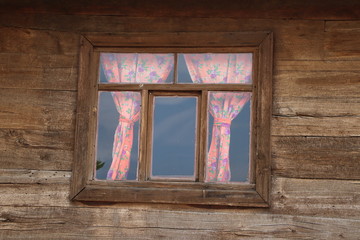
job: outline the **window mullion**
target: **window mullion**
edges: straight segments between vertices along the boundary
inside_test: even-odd
[[[174,58],[174,84],[177,84],[178,82],[178,53],[175,53],[174,56],[175,60]]]
[[[141,98],[142,96],[141,103],[140,134],[139,154],[138,175],[138,180],[141,181],[145,181],[148,173],[147,170],[148,155],[147,151],[147,135],[148,123],[149,101],[149,95],[148,90],[142,90],[141,93]]]
[[[208,118],[207,114],[208,110],[208,91],[204,89],[201,93],[199,116],[200,121],[199,126],[199,140],[198,149],[199,153],[198,164],[198,170],[197,168],[198,174],[198,181],[200,182],[204,182],[205,176],[205,165],[207,154],[207,134],[208,126],[207,128]]]

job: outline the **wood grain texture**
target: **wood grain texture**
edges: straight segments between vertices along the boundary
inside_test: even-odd
[[[297,179],[283,178],[275,178],[273,182],[272,196],[273,200],[272,210],[276,213],[295,215],[302,214],[300,215],[320,216],[327,217],[355,219],[359,220],[360,212],[360,181],[343,181],[326,179],[326,180]]]
[[[295,60],[284,60],[276,58],[274,63],[274,67],[277,72],[281,74],[287,74],[286,70],[287,71],[292,72],[296,72],[300,74],[307,74],[307,72],[316,72],[322,74],[326,74],[327,71],[330,77],[334,74],[339,74],[337,75],[348,73],[352,74],[360,71],[360,61],[354,60]]]
[[[95,159],[95,144],[96,132],[95,134],[97,115],[97,68],[94,66],[98,66],[99,56],[94,57],[93,48],[89,41],[82,37],[81,36],[80,41],[79,72],[77,102],[76,124],[75,127],[75,135],[73,172],[77,174],[72,175],[70,199],[74,197],[85,187],[87,181],[93,178]]]
[[[219,32],[215,34],[212,32],[130,32],[124,32],[120,34],[86,34],[85,37],[96,47],[200,47],[254,47],[258,46],[269,32],[263,31],[254,31],[250,33],[246,32]]]
[[[256,190],[263,199],[268,203],[270,198],[269,194],[271,186],[271,124],[272,102],[273,58],[273,35],[271,32],[263,41],[259,47],[259,57],[257,69],[256,83],[255,86],[258,89],[254,89],[256,109],[255,118],[251,123],[255,125],[252,130],[252,134],[255,138],[252,144],[253,151],[251,155],[255,161],[255,174]]]
[[[78,52],[78,41],[79,37],[77,34],[64,32],[52,31],[44,31],[21,28],[0,27],[0,52],[5,53],[12,53],[35,54],[58,54],[73,55]]]
[[[67,0],[61,3],[55,2],[49,2],[45,0],[40,0],[35,3],[28,0],[3,0],[0,5],[1,12],[32,13],[37,13],[93,15],[133,16],[138,17],[144,16],[171,17],[190,17],[194,16],[203,17],[225,17],[248,18],[283,19],[358,19],[360,14],[359,5],[358,1],[348,0],[344,0],[340,2],[335,0],[330,0],[325,4],[308,0],[300,1],[292,0],[285,3],[278,1],[267,2],[265,1],[244,1],[240,3],[236,1],[226,0],[201,0],[194,2],[190,0],[183,0],[182,2],[174,1],[154,0],[150,2],[145,0],[139,0],[135,2],[128,0],[105,2],[97,0],[86,1],[82,0],[74,2]]]
[[[358,32],[360,31],[360,21],[358,20],[356,21],[326,21],[325,24],[325,31],[328,32],[350,32],[348,31],[355,32],[353,31]]]
[[[316,217],[282,215],[278,214],[256,213],[237,211],[233,211],[226,213],[214,213],[190,211],[165,211],[140,209],[132,210],[124,208],[65,208],[43,207],[2,207],[1,214],[0,237],[7,239],[12,238],[25,238],[29,236],[38,239],[154,239],[162,238],[167,239],[253,239],[337,239],[341,238],[348,239],[358,239],[360,221],[355,219],[336,219]]]
[[[343,70],[327,71],[332,66],[323,66],[324,70],[316,71],[313,65],[308,71],[306,67],[312,64],[310,63],[303,65],[304,71],[281,71],[277,70],[274,79],[274,109],[273,114],[277,116],[288,116],[328,117],[356,117],[360,116],[360,107],[354,107],[360,104],[359,90],[360,92],[360,73],[357,69],[356,62],[348,61],[352,71]],[[336,62],[334,68],[337,69]]]
[[[324,43],[326,54],[326,58],[333,59],[345,59],[360,60],[360,47],[358,43],[358,40],[360,36],[360,31],[351,31],[344,33],[333,32],[329,32],[325,34]]]
[[[272,152],[272,166],[273,174],[277,176],[281,176],[299,178],[312,178],[335,179],[356,179],[360,180],[360,163],[359,159],[360,153],[360,137],[273,137]]]
[[[40,90],[16,89],[9,88],[5,89],[0,89],[0,128],[5,129],[30,129],[34,130],[61,131],[73,131],[75,122],[75,108],[76,92],[64,91]]]
[[[25,184],[0,184],[0,201],[2,205],[9,206],[53,206],[54,204],[59,207],[63,207],[69,205],[69,180],[67,184],[31,184],[33,185]]]
[[[0,169],[0,184],[46,184],[44,183],[51,184],[60,184],[58,183],[68,184],[69,179],[71,175],[71,171],[61,171],[57,170],[53,171],[39,170],[33,170],[13,169]]]
[[[360,36],[360,21],[325,21],[325,31],[326,31],[324,44],[326,52],[326,56],[329,58],[338,59],[345,59],[350,60],[348,59],[359,60],[360,58],[360,48],[357,40]]]
[[[1,70],[5,70],[6,68],[10,68],[11,70],[15,70],[15,68],[20,68],[39,69],[37,68],[44,69],[49,69],[47,70],[62,68],[76,68],[73,70],[77,71],[78,58],[77,54],[70,55],[60,54],[52,54],[24,53],[19,52],[15,53],[0,53],[0,66]],[[17,40],[19,44],[21,40]]]
[[[250,208],[246,209],[238,208],[224,208],[198,207],[191,205],[157,204],[121,203],[110,203],[101,202],[96,204],[89,202],[74,202],[69,200],[69,182],[70,172],[64,171],[28,171],[12,169],[0,172],[6,176],[0,178],[1,184],[0,204],[2,209],[6,206],[10,207],[13,206],[32,208],[39,207],[48,207],[60,209],[73,208],[79,214],[86,214],[87,210],[86,207],[94,208],[99,212],[105,212],[112,208],[115,212],[121,209],[127,209],[128,211],[137,210],[145,212],[157,210],[159,216],[164,213],[175,214],[180,211],[195,212],[201,212],[215,216],[228,215],[228,220],[229,224],[233,221],[231,214],[237,215],[265,213],[270,215],[279,214],[288,214],[288,216],[306,216],[313,217],[313,216],[334,218],[332,220],[341,222],[347,219],[358,219],[360,212],[360,203],[359,199],[360,189],[360,184],[359,180],[304,179],[277,177],[273,177],[271,196],[272,209],[258,209]],[[218,218],[214,218],[213,223],[219,223]],[[100,217],[109,217],[104,213]],[[12,183],[8,182],[13,179]]]
[[[349,136],[360,137],[359,117],[348,117],[344,116],[334,117],[310,116],[297,116],[289,117],[277,116],[272,118],[272,130],[271,134],[274,136],[312,136],[345,137]]]
[[[71,167],[73,159],[73,149],[74,133],[71,131],[57,131],[35,130],[9,129],[0,129],[0,169],[7,169],[15,168],[24,169],[38,169],[61,170],[71,170]]]
[[[323,34],[324,24],[322,21],[286,21],[270,20],[248,19],[243,20],[227,18],[223,19],[209,18],[172,18],[171,21],[163,18],[122,18],[123,23],[126,27],[125,32],[174,32],[236,32],[273,31],[276,40],[275,42],[276,57],[282,59],[313,59],[318,60],[323,58],[324,52],[323,46],[324,32]]]
[[[319,21],[297,20],[275,20],[226,18],[215,18],[213,15],[211,18],[187,17],[172,17],[172,19],[156,17],[128,17],[73,15],[33,14],[5,14],[0,15],[0,22],[7,26],[17,28],[27,28],[44,32],[63,31],[87,33],[105,33],[118,34],[136,32],[209,32],[237,32],[270,31],[274,32],[275,40],[275,46],[277,58],[298,60],[300,59],[307,60],[311,59],[318,60],[323,58],[324,52],[324,22],[320,20]]]
[[[35,68],[27,67],[21,68],[20,66],[15,68],[10,68],[6,66],[0,66],[0,80],[1,88],[16,88],[31,89],[66,90],[76,90],[77,68]]]
[[[73,55],[51,55],[47,54],[43,55],[31,54],[9,53],[0,53],[0,84],[1,88],[17,88],[36,89],[71,90],[76,90],[77,68],[77,56]]]

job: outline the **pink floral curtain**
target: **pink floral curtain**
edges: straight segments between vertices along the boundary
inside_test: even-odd
[[[106,78],[109,83],[164,83],[172,69],[174,64],[174,59],[173,54],[124,54],[102,53],[100,59]],[[107,179],[112,180],[126,180],[130,164],[130,157],[133,141],[133,124],[139,120],[140,112],[141,96],[139,92],[124,92],[112,92],[112,96],[119,115],[119,122],[115,132],[112,155],[112,163],[107,175]]]
[[[205,182],[215,181],[220,182],[228,182],[231,178],[229,159],[230,135],[230,130],[231,122],[239,113],[250,98],[251,94],[247,92],[209,92],[209,113],[213,116],[214,120],[211,143],[206,162],[206,175]],[[185,59],[192,81],[195,83],[217,84],[222,83],[251,83],[252,73],[252,54],[245,53],[241,54],[184,54]]]

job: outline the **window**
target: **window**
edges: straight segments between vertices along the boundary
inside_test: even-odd
[[[192,33],[130,34],[102,36],[96,35],[87,36],[81,40],[80,68],[76,135],[75,158],[72,180],[72,199],[81,201],[148,202],[217,205],[252,206],[264,207],[268,206],[270,182],[270,136],[272,60],[272,35],[266,32],[246,33]]]

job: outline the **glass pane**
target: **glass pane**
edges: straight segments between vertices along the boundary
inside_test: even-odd
[[[132,53],[100,53],[100,61],[99,82],[104,83],[124,83],[129,84],[146,83],[150,84],[163,83],[174,83],[174,54],[170,54]]]
[[[209,92],[208,137],[208,148],[209,150],[206,162],[206,182],[243,182],[248,181],[249,162],[250,158],[249,152],[250,140],[250,125],[251,93],[247,92]]]
[[[153,149],[152,156],[152,176],[179,178],[189,178],[194,179],[195,154],[197,111],[197,97],[164,97],[160,96],[154,99]]]
[[[215,84],[252,84],[252,53],[239,53],[235,54],[221,53],[203,53],[201,54],[178,54],[178,73],[177,77],[179,83]]]
[[[99,102],[98,125],[96,162],[97,160],[96,179],[121,180],[137,180],[138,149],[139,141],[139,121],[141,97],[140,92],[99,92]]]

